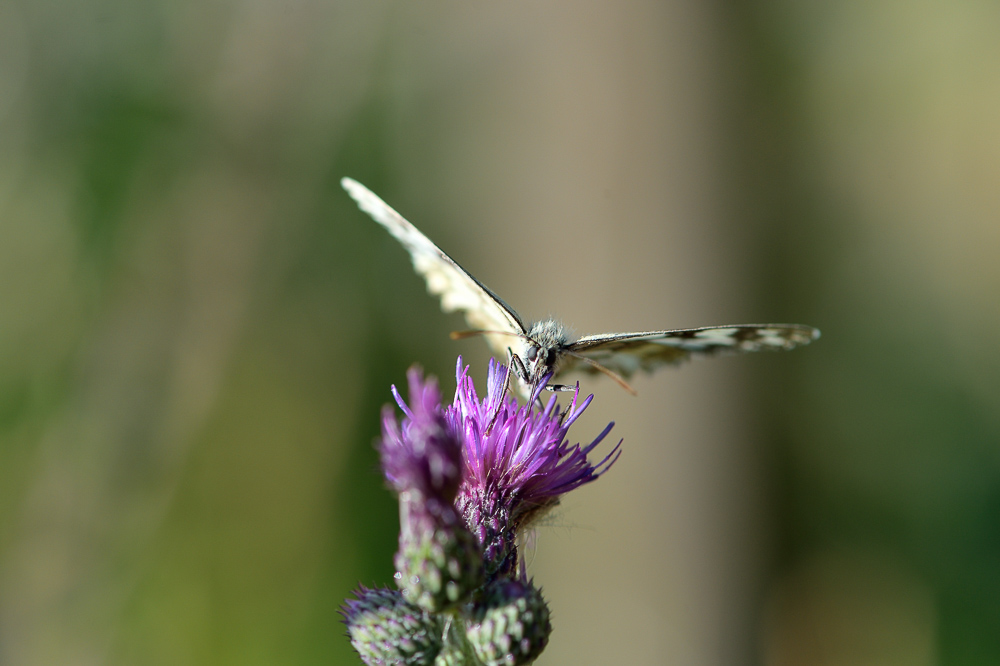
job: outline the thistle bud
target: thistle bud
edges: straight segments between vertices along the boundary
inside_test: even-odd
[[[356,599],[348,599],[341,610],[352,645],[358,652],[365,664],[372,666],[384,666],[388,664],[405,664],[409,666],[431,666],[440,651],[443,627],[441,620],[410,603],[396,590],[366,588],[362,586],[355,593]]]
[[[529,664],[537,658],[547,644],[551,629],[549,610],[541,592],[530,583],[506,579],[499,579],[488,586],[481,601],[473,608],[472,616],[468,623],[466,635],[478,658],[487,666],[513,666]]]

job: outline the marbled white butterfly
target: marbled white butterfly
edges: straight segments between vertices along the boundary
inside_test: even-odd
[[[624,380],[638,370],[651,371],[663,365],[676,364],[691,357],[708,356],[729,352],[750,352],[768,350],[788,350],[820,338],[820,330],[800,324],[751,324],[657,331],[597,334],[572,340],[566,328],[555,319],[546,319],[527,326],[515,310],[440,249],[409,222],[363,185],[349,178],[343,178],[341,184],[362,210],[387,229],[409,252],[416,272],[425,278],[429,292],[440,297],[444,312],[461,312],[474,330],[452,333],[453,339],[481,333],[497,354],[508,354],[511,367],[527,392],[550,374],[555,377],[571,370],[607,374],[630,392],[635,393]],[[569,387],[548,385],[553,391]]]

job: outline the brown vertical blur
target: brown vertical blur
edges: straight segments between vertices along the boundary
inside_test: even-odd
[[[605,478],[569,496],[530,540],[530,571],[553,607],[554,634],[539,664],[964,664],[1000,662],[1000,394],[998,358],[1000,262],[1000,11],[991,3],[611,3],[169,2],[0,0],[0,664],[355,664],[336,608],[356,584],[390,585],[397,518],[371,446],[390,386],[418,361],[450,392],[458,352],[486,375],[482,341],[449,342],[462,320],[441,314],[394,241],[356,209],[337,184],[345,174],[366,183],[529,318],[557,315],[581,333],[769,321],[799,321],[823,328],[823,340],[793,354],[712,360],[636,380],[637,399],[599,378],[585,384],[598,397],[573,434],[587,440],[613,419],[625,453]]]

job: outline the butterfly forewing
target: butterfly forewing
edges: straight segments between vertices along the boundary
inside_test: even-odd
[[[446,312],[462,312],[470,327],[478,330],[507,332],[513,335],[522,335],[526,329],[518,313],[439,248],[415,227],[370,190],[353,179],[343,177],[341,184],[363,211],[388,230],[410,254],[415,271],[425,278],[429,293],[440,297],[442,309]],[[517,338],[504,335],[487,335],[487,340],[498,355],[505,356],[507,347],[521,348]]]
[[[627,378],[639,370],[652,371],[661,366],[677,364],[690,358],[722,354],[771,350],[788,350],[819,338],[819,331],[811,327],[794,324],[750,324],[647,332],[601,334],[583,337],[567,346],[567,350],[586,357]],[[595,373],[593,367],[579,362],[574,368]]]

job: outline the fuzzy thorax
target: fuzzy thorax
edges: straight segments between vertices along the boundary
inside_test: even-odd
[[[532,324],[526,335],[528,339],[524,352],[524,360],[526,364],[531,384],[538,384],[545,376],[559,373],[561,363],[565,357],[561,352],[569,344],[571,336],[567,328],[555,319],[550,318]]]

